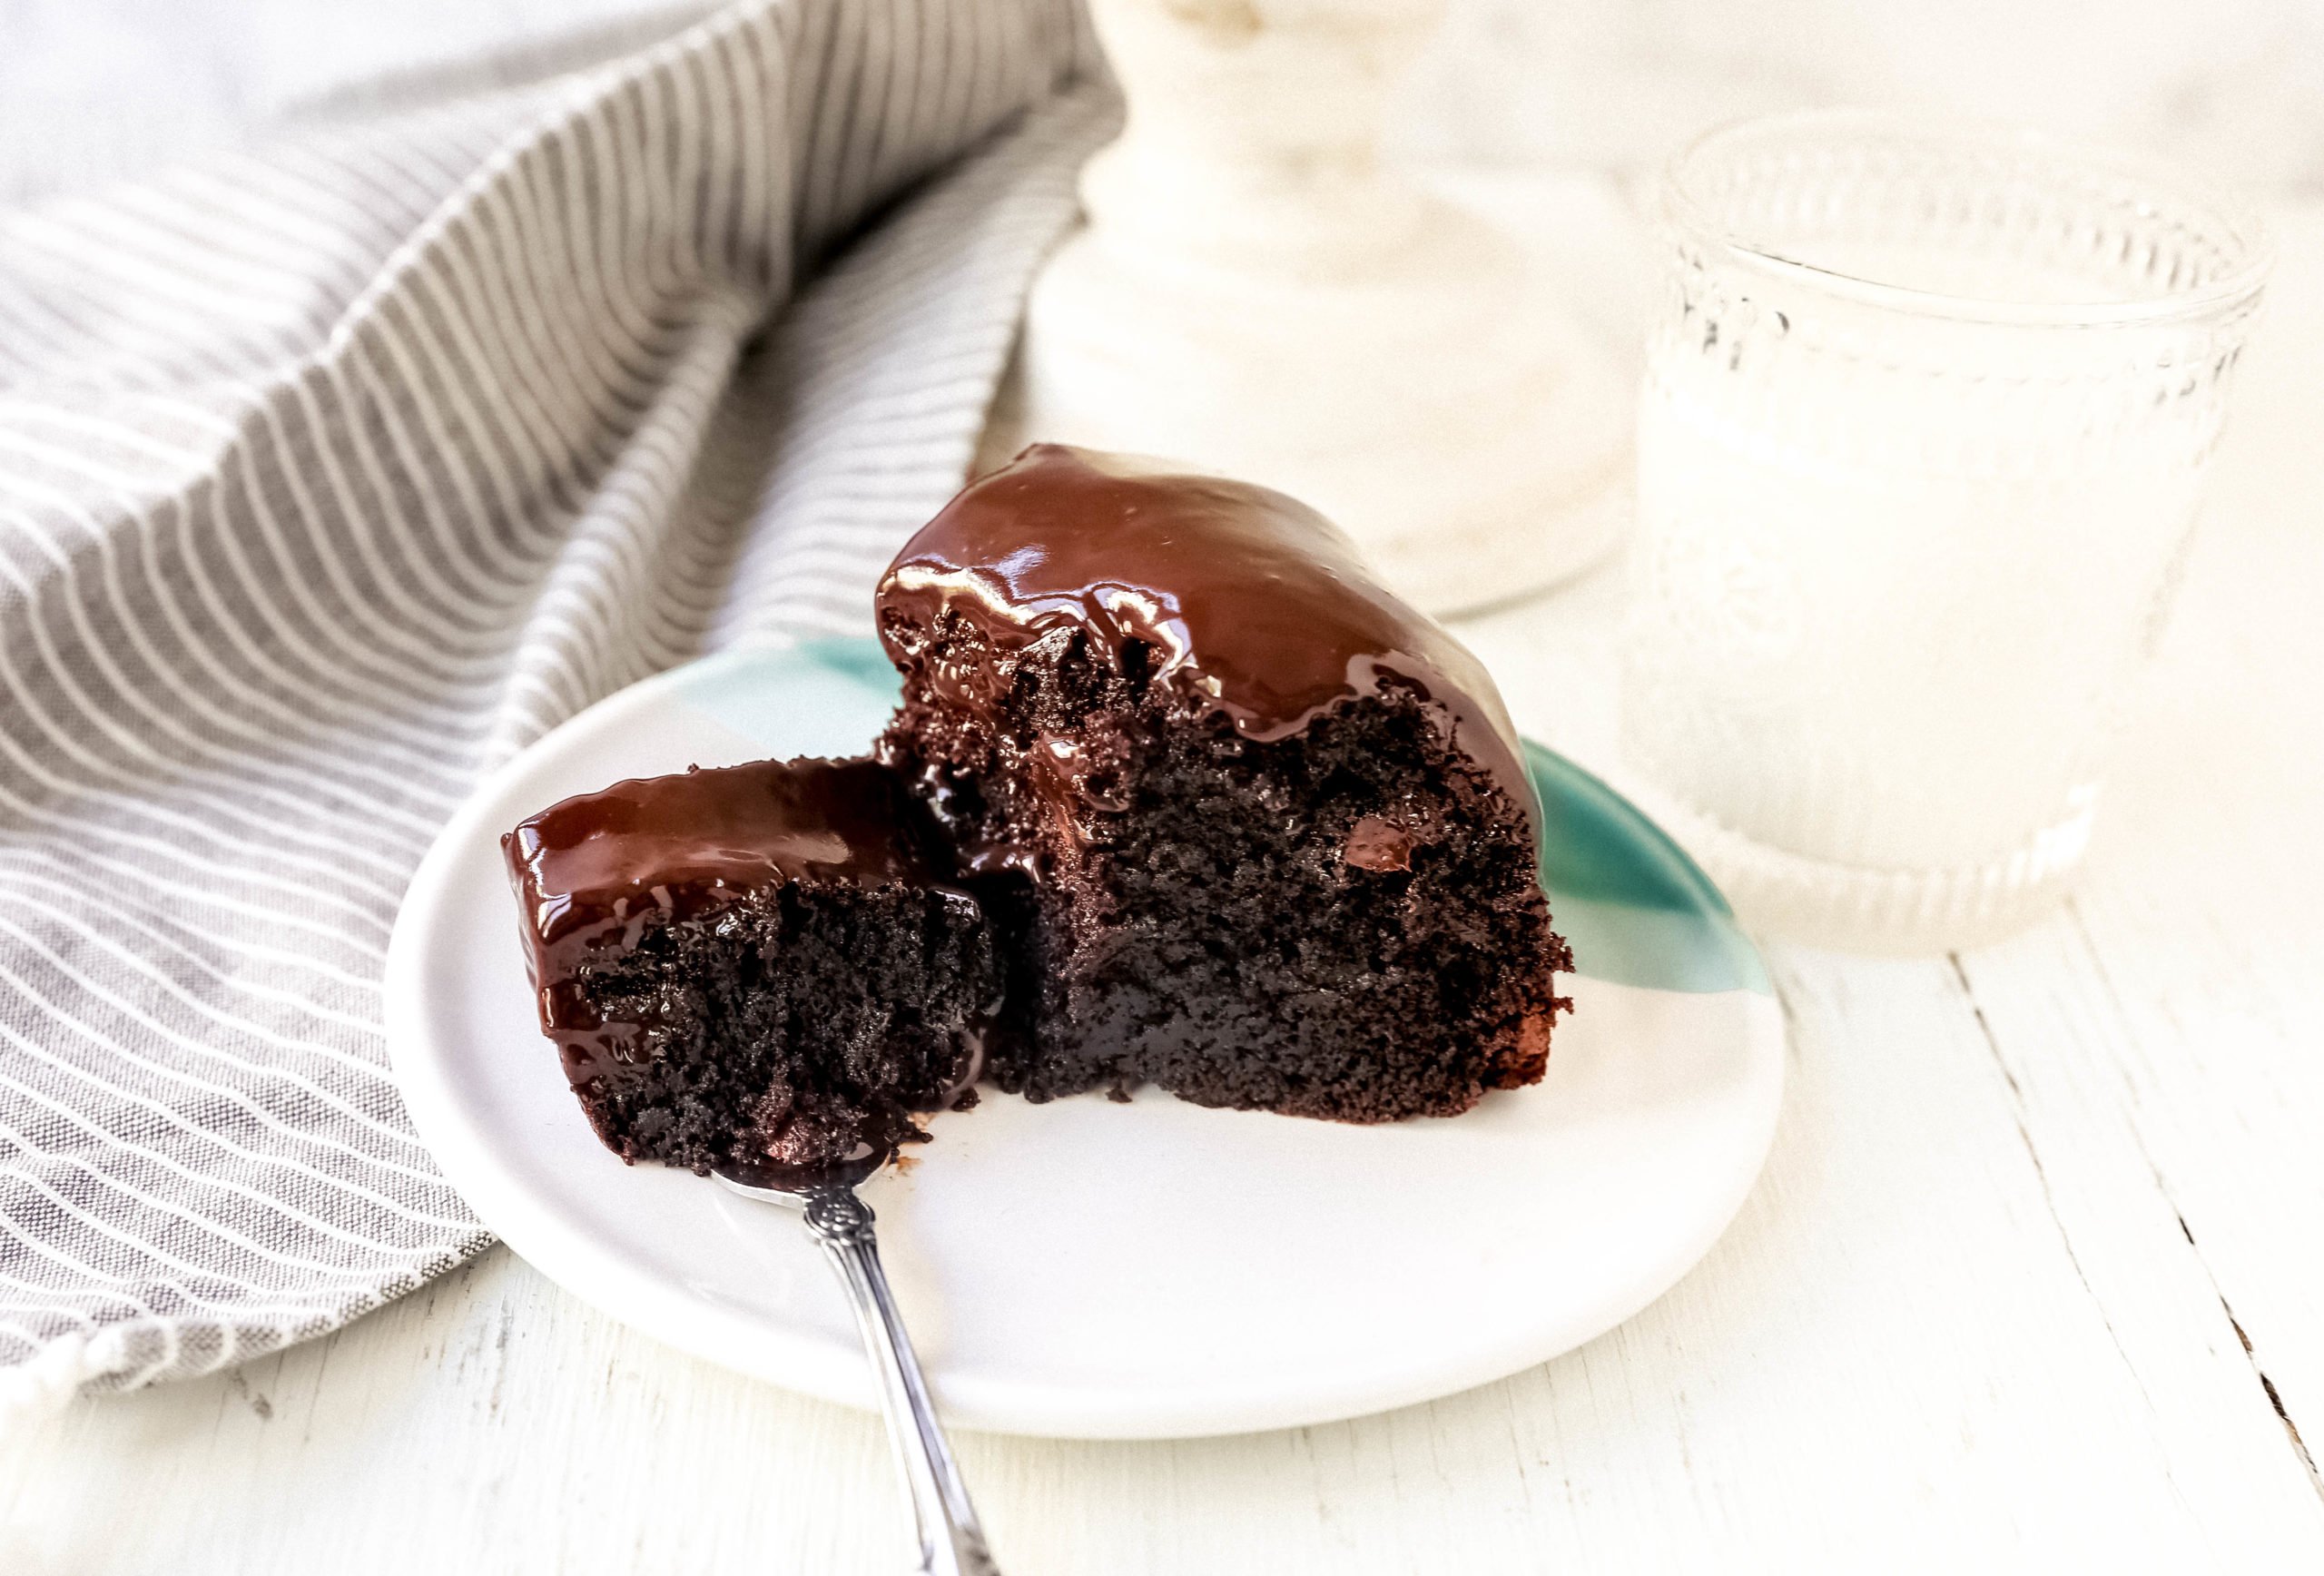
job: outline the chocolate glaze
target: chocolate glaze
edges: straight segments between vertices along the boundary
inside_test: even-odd
[[[911,665],[904,641],[950,611],[962,616],[1005,660],[1055,632],[1079,629],[1120,672],[1129,642],[1146,645],[1152,680],[1226,715],[1244,736],[1265,742],[1294,734],[1336,704],[1399,684],[1438,704],[1454,743],[1492,774],[1539,832],[1537,809],[1514,730],[1490,675],[1450,634],[1377,584],[1352,541],[1316,511],[1271,488],[1184,472],[1160,461],[1040,443],[966,488],[903,547],[875,595],[882,638],[899,666]],[[940,699],[994,719],[1009,680],[990,665],[931,665],[927,675]],[[1047,773],[1077,795],[1103,763],[1079,758],[1091,746],[1060,741]]]
[[[545,1033],[558,1043],[567,1075],[577,1087],[634,1060],[636,1026],[599,1023],[572,983],[576,968],[596,951],[634,944],[652,916],[688,917],[762,889],[795,882],[948,886],[927,845],[922,814],[891,773],[870,761],[763,762],[618,783],[603,792],[569,798],[527,819],[501,841],[523,912],[526,951]]]

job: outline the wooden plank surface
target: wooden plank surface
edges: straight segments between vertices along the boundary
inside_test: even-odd
[[[1239,1439],[1132,1445],[965,1438],[965,1463],[1010,1572],[1296,1573],[1899,1570],[2281,1571],[2324,1570],[2324,1494],[2298,1428],[2324,1443],[2324,799],[2323,431],[2324,220],[2290,216],[2284,268],[2176,627],[2129,729],[2087,881],[2064,913],[2015,941],[1961,957],[1886,962],[1771,948],[1794,1041],[1787,1110],[1770,1167],[1735,1227],[1686,1282],[1631,1324],[1542,1368],[1435,1404],[1344,1424]],[[683,1359],[604,1320],[498,1252],[349,1330],[206,1383],[84,1404],[0,1457],[0,1571],[17,1576],[451,1571],[892,1572],[903,1568],[901,1521],[876,1422]],[[1616,583],[1608,576],[1465,627],[1506,685],[1521,724],[1587,762],[1605,758]]]

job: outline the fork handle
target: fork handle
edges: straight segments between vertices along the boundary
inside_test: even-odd
[[[961,1476],[931,1402],[926,1383],[886,1279],[877,1250],[873,1212],[846,1187],[825,1187],[807,1193],[805,1225],[825,1251],[846,1290],[876,1375],[891,1443],[916,1524],[921,1571],[927,1576],[1001,1576],[990,1556]]]

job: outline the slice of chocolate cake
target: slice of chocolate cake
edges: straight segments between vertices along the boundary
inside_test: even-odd
[[[974,872],[1013,950],[1010,1002],[988,1076],[1034,1098],[1153,1082],[1191,1101],[1361,1121],[1462,1112],[1485,1093],[1540,1079],[1559,1008],[1551,974],[1568,964],[1537,878],[1538,808],[1498,692],[1471,653],[1372,580],[1347,539],[1316,513],[1279,493],[1129,458],[1039,445],[962,493],[895,558],[876,594],[880,634],[903,675],[904,705],[881,743],[881,758],[911,776]]]
[[[923,1137],[909,1116],[965,1100],[980,1070],[983,1036],[1000,997],[1002,970],[979,903],[943,876],[949,862],[932,848],[927,817],[890,773],[871,762],[755,763],[629,782],[555,804],[502,839],[522,907],[527,955],[544,1029],[560,1047],[566,1074],[602,1139],[627,1160],[655,1159],[694,1168],[817,1169],[878,1164],[899,1144]]]

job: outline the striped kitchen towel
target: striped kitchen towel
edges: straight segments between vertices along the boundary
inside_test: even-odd
[[[1073,212],[1073,173],[1118,114],[1074,0],[757,0],[694,17],[598,59],[384,84],[247,147],[121,188],[0,215],[0,1410],[211,1371],[331,1328],[462,1261],[487,1240],[415,1139],[387,1071],[380,1027],[381,955],[404,884],[437,829],[483,772],[596,697],[711,647],[866,627],[871,583],[894,547],[961,481],[1032,271]]]

